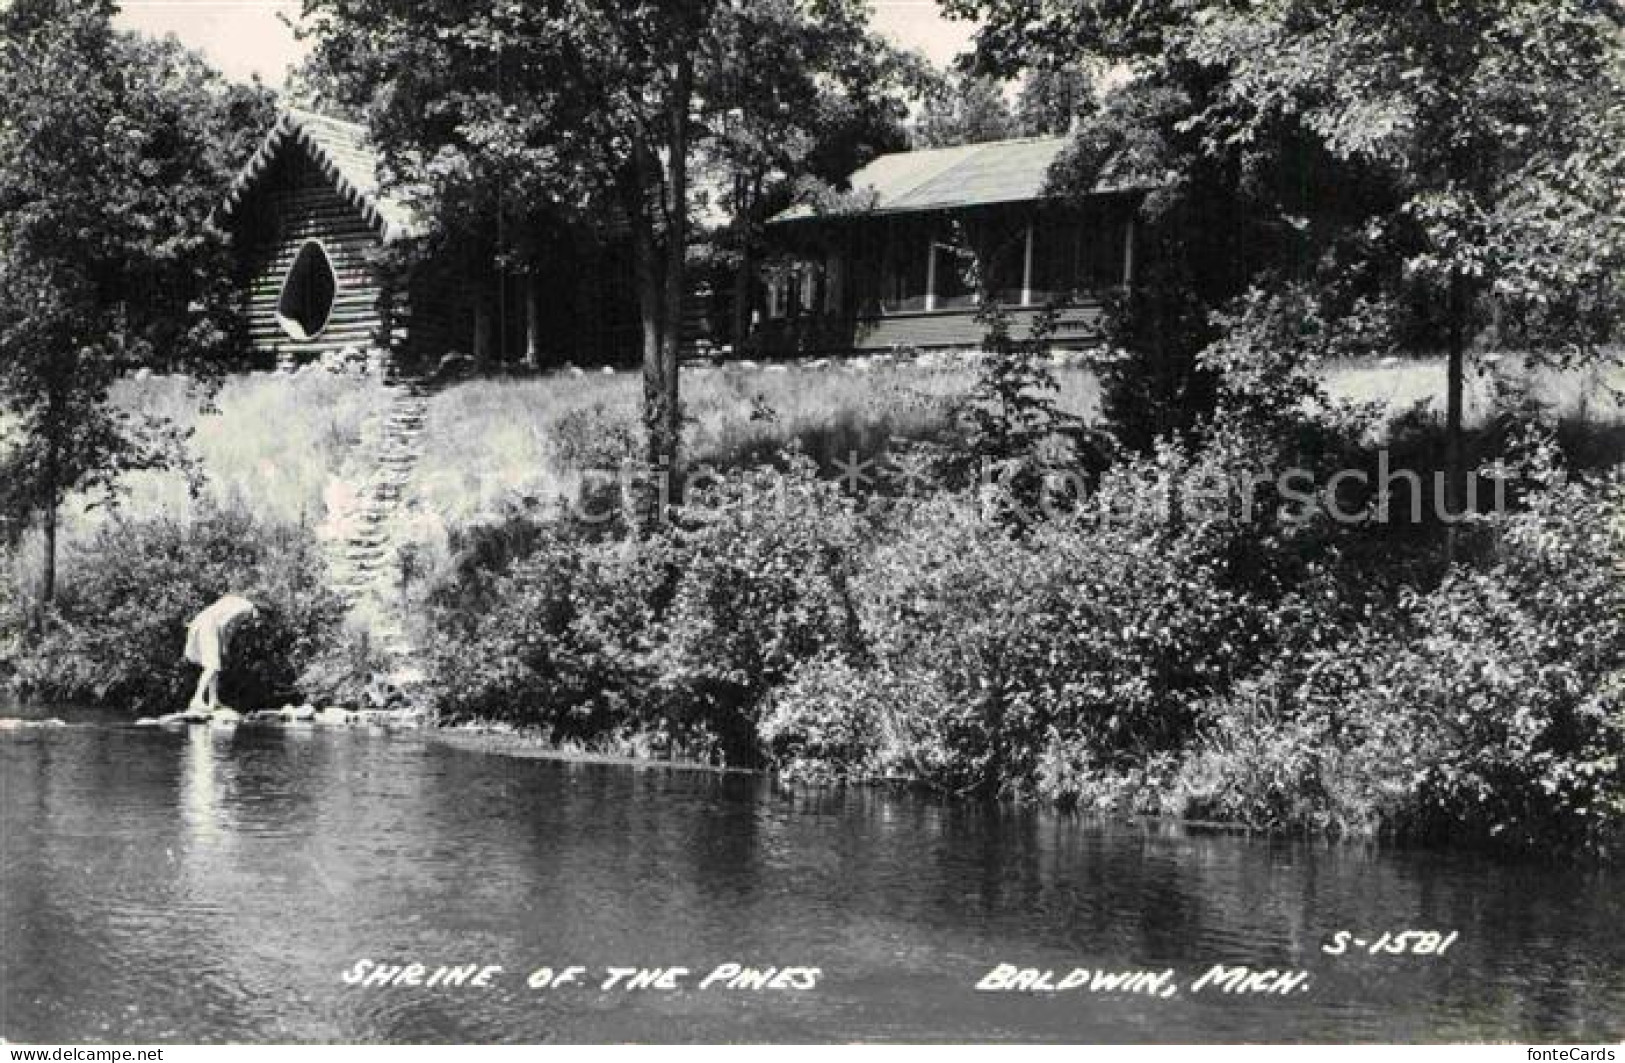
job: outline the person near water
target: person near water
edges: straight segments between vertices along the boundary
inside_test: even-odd
[[[242,596],[227,594],[198,614],[188,626],[185,653],[186,659],[201,666],[203,671],[187,713],[211,714],[220,708],[218,690],[221,672],[228,655],[231,638],[244,622],[254,622],[260,614],[255,604]]]

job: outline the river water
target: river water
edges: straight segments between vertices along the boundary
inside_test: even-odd
[[[69,726],[0,731],[0,1038],[36,1042],[385,1041],[389,1042],[810,1041],[1619,1040],[1625,1032],[1625,892],[1616,876],[1442,855],[1277,842],[1147,823],[1089,821],[1037,812],[946,804],[913,794],[786,790],[759,776],[517,758],[467,750],[422,735],[304,728],[150,730],[81,718]],[[1173,971],[1164,992],[988,992],[975,987],[1001,963],[1049,971]],[[347,985],[360,963],[501,966],[483,986]],[[810,989],[699,985],[721,965],[819,968]],[[1443,956],[1377,956],[1347,943],[1410,929],[1458,932]],[[1215,965],[1306,975],[1285,994],[1273,977],[1240,994],[1195,984]],[[675,989],[602,988],[610,967],[676,967]],[[532,971],[582,966],[574,984],[532,988]]]

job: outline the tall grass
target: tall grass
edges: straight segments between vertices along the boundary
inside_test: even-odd
[[[75,578],[75,557],[104,525],[115,518],[138,520],[161,516],[186,522],[206,509],[244,512],[273,525],[319,524],[326,508],[325,496],[337,479],[360,474],[364,461],[360,446],[368,414],[382,406],[383,388],[375,382],[320,373],[292,376],[251,375],[227,379],[214,394],[188,378],[164,377],[122,381],[114,388],[113,401],[125,409],[161,417],[189,434],[174,466],[163,470],[130,472],[121,477],[112,506],[100,494],[73,494],[63,504],[60,526],[60,571],[65,583]],[[29,599],[37,593],[39,535],[31,533],[18,545],[19,573],[14,589]]]
[[[122,381],[115,390],[114,401],[128,408],[158,415],[191,432],[187,454],[200,475],[201,492],[193,499],[184,467],[126,476],[120,510],[131,516],[188,513],[201,501],[218,508],[240,506],[273,523],[316,522],[322,515],[325,493],[334,478],[358,472],[364,459],[359,449],[368,415],[382,407],[385,392],[378,382],[320,373],[291,376],[252,375],[227,379],[212,397],[196,383],[178,377]]]
[[[124,476],[118,512],[137,518],[160,514],[187,519],[205,503],[212,508],[240,508],[275,523],[320,523],[336,482],[357,480],[367,472],[364,436],[377,429],[369,416],[383,407],[386,392],[376,381],[318,373],[293,376],[253,375],[228,379],[213,397],[179,377],[126,381],[115,388],[116,403],[163,417],[193,432],[186,449],[199,476],[194,483],[182,468]],[[637,373],[592,373],[517,380],[478,380],[449,388],[432,399],[418,474],[419,508],[442,527],[458,527],[499,513],[516,500],[575,494],[585,469],[610,470],[639,449],[641,381]],[[956,398],[971,389],[976,369],[968,359],[940,355],[916,365],[878,361],[833,362],[819,367],[728,367],[684,371],[685,451],[690,463],[724,468],[761,460],[794,440],[825,468],[851,454],[872,458],[895,437],[951,439]],[[1625,366],[1616,363],[1586,372],[1531,371],[1520,356],[1509,355],[1494,361],[1494,373],[1528,382],[1530,394],[1560,419],[1584,423],[1603,434],[1625,432]],[[1396,417],[1424,402],[1437,414],[1444,404],[1444,360],[1437,358],[1334,363],[1325,369],[1329,390],[1338,397],[1383,404]],[[1083,365],[1055,369],[1061,407],[1092,421],[1098,417],[1099,387]],[[110,514],[78,496],[63,507],[64,574],[71,577],[72,553]],[[1492,406],[1492,376],[1477,372],[1468,377],[1468,424],[1482,423]],[[37,552],[37,542],[23,543],[23,556]]]
[[[432,404],[418,478],[425,506],[453,524],[496,511],[515,500],[573,494],[586,471],[607,472],[639,453],[641,380],[636,373],[561,375],[517,381],[484,380],[462,384],[438,395]],[[952,435],[956,400],[973,384],[975,369],[965,362],[934,365],[856,363],[815,368],[729,367],[685,371],[681,389],[685,418],[684,450],[688,463],[726,468],[763,460],[793,441],[826,468],[852,454],[872,457],[895,438],[940,439]],[[1061,406],[1091,420],[1098,411],[1098,391],[1092,374],[1080,367],[1062,367],[1056,372]]]
[[[1469,427],[1483,424],[1494,408],[1497,379],[1527,386],[1529,396],[1547,409],[1556,418],[1605,427],[1625,423],[1625,364],[1617,353],[1613,361],[1580,372],[1533,366],[1526,357],[1513,353],[1475,360],[1465,380],[1464,419]],[[1414,359],[1348,360],[1328,364],[1323,372],[1327,388],[1334,397],[1385,406],[1392,418],[1423,404],[1442,417],[1446,390],[1446,360],[1441,355]]]

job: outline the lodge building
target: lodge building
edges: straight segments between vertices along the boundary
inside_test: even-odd
[[[840,209],[789,208],[769,221],[769,253],[755,288],[748,336],[729,337],[718,320],[740,319],[700,290],[684,304],[684,353],[713,355],[729,348],[768,357],[894,350],[976,348],[986,329],[977,319],[982,292],[1006,307],[1018,337],[1044,306],[1056,308],[1058,347],[1098,344],[1105,298],[1134,281],[1134,214],[1144,190],[1124,186],[1064,200],[1047,194],[1049,172],[1070,140],[1051,136],[881,155],[854,174]],[[551,249],[528,274],[509,275],[434,249],[433,227],[379,181],[379,160],[361,125],[287,108],[232,185],[216,219],[231,234],[254,360],[263,365],[306,363],[331,352],[386,350],[405,366],[430,367],[447,353],[471,354],[481,364],[632,364],[640,357],[640,330],[630,255],[623,239],[559,227],[537,242]],[[735,287],[725,277],[697,278],[700,288],[722,293]],[[391,253],[416,240],[412,255]]]
[[[1048,174],[1070,139],[1050,136],[881,155],[851,176],[846,208],[820,212],[806,206],[793,207],[770,220],[769,229],[778,254],[764,270],[764,299],[752,343],[769,355],[917,349],[975,348],[986,330],[976,319],[982,291],[1008,309],[1014,334],[1021,336],[1044,305],[1057,308],[1057,346],[1087,346],[1098,343],[1105,296],[1133,282],[1135,253],[1133,216],[1143,189],[1103,187],[1089,197],[1061,200],[1047,194]]]
[[[638,334],[630,265],[622,248],[562,230],[550,236],[557,252],[531,274],[510,275],[433,252],[410,256],[406,267],[389,254],[394,246],[430,236],[432,228],[398,196],[380,187],[378,154],[369,146],[364,126],[301,110],[286,109],[234,182],[216,218],[231,236],[254,360],[262,364],[301,364],[335,351],[384,349],[406,364],[430,365],[447,353],[471,354],[477,362],[624,362],[636,359]]]

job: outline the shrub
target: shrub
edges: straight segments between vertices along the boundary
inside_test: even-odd
[[[998,516],[1017,527],[1035,518],[1042,505],[1074,501],[1108,463],[1109,438],[1088,428],[1081,418],[1060,408],[1056,396],[1058,385],[1046,362],[1056,321],[1053,310],[1042,311],[1034,320],[1027,340],[1014,339],[1006,313],[994,302],[978,316],[987,329],[984,339],[985,356],[978,363],[976,381],[959,412],[966,438],[963,454],[973,464],[968,477],[959,472],[956,480],[973,480],[993,472],[1010,503]]]
[[[648,609],[662,574],[636,546],[595,543],[571,534],[570,525],[539,526],[524,555],[494,573],[464,567],[453,574],[451,583],[438,589],[430,620],[428,686],[438,716],[442,721],[497,720],[541,728],[557,741],[595,738],[632,721],[649,681],[642,664],[650,624]]]
[[[183,659],[187,623],[201,610],[226,592],[242,593],[260,607],[261,621],[234,639],[221,691],[226,702],[255,707],[292,694],[299,674],[338,627],[343,605],[325,586],[325,570],[315,541],[305,528],[262,523],[241,511],[208,511],[187,524],[169,519],[121,520],[105,525],[63,565],[66,578],[43,634],[27,642],[17,663],[18,681],[27,695],[44,699],[116,705],[135,711],[171,711],[187,702],[197,677],[197,667]]]
[[[624,462],[636,459],[640,452],[641,429],[635,408],[628,405],[597,401],[587,405],[567,409],[554,419],[551,438],[552,447],[559,469],[575,471],[602,470],[618,471]]]
[[[1625,547],[1625,475],[1594,485],[1564,481],[1545,448],[1532,463],[1526,509],[1499,521],[1496,563],[1485,569],[1456,571],[1433,593],[1409,601],[1414,631],[1370,685],[1365,706],[1404,705],[1413,719],[1419,758],[1411,811],[1420,834],[1471,837],[1498,846],[1602,849],[1615,842],[1625,818],[1625,692],[1620,681],[1625,654],[1625,577],[1618,562]]]
[[[755,726],[764,697],[802,662],[824,655],[860,655],[862,641],[850,587],[860,540],[861,517],[836,485],[818,480],[807,460],[790,454],[784,474],[765,467],[726,475],[696,486],[671,525],[625,540],[597,540],[595,530],[559,521],[532,523],[509,521],[497,528],[464,535],[461,558],[431,595],[431,691],[444,720],[497,719],[540,727],[559,740],[588,740],[622,727],[665,727],[683,744],[716,742],[731,761],[754,760],[758,746]]]
[[[1198,358],[1215,333],[1203,302],[1167,247],[1152,247],[1145,257],[1146,267],[1130,290],[1108,300],[1105,327],[1111,356],[1097,359],[1102,415],[1121,445],[1146,454],[1159,442],[1171,437],[1191,442],[1215,404],[1216,377]]]
[[[296,686],[304,700],[318,704],[362,708],[380,708],[399,692],[390,690],[384,682],[395,665],[394,659],[380,647],[367,631],[345,625],[301,669]]]
[[[838,485],[819,479],[810,461],[793,453],[784,457],[785,472],[764,467],[720,477],[692,492],[667,542],[673,576],[671,599],[661,608],[652,659],[659,701],[676,720],[710,720],[732,753],[744,756],[756,746],[755,726],[764,696],[802,662],[826,654],[853,656],[862,654],[862,635],[851,585],[864,535],[862,517]]]
[[[1097,495],[1098,508],[1036,524],[1018,540],[986,520],[968,498],[930,498],[908,514],[862,574],[863,621],[876,660],[896,673],[927,675],[944,696],[913,729],[940,749],[934,782],[954,790],[1032,794],[1038,786],[1040,759],[1062,747],[1098,765],[1125,766],[1158,751],[1178,749],[1192,732],[1197,704],[1223,686],[1258,646],[1248,600],[1221,584],[1216,515],[1174,522],[1140,504],[1166,472],[1153,462],[1133,462],[1107,474]]]
[[[759,726],[760,739],[785,777],[816,782],[876,780],[901,775],[920,777],[934,774],[928,734],[917,733],[917,722],[930,719],[943,693],[917,677],[903,677],[881,668],[861,666],[841,657],[819,657],[799,665],[784,685],[773,692]]]
[[[1260,676],[1244,681],[1203,709],[1204,728],[1168,791],[1170,810],[1187,817],[1236,823],[1271,832],[1340,836],[1369,836],[1382,832],[1403,816],[1410,766],[1396,752],[1400,738],[1391,725],[1403,722],[1360,702],[1360,695],[1372,660],[1381,658],[1381,650],[1350,641],[1328,649],[1316,649],[1291,664],[1277,658]]]
[[[1252,679],[1205,706],[1203,740],[1181,776],[1190,813],[1237,820],[1268,828],[1387,835],[1519,849],[1602,852],[1617,844],[1625,817],[1625,693],[1620,680],[1625,657],[1625,580],[1620,571],[1625,476],[1595,485],[1566,482],[1557,474],[1549,448],[1540,448],[1529,462],[1523,510],[1491,520],[1493,555],[1483,568],[1458,567],[1431,591],[1405,593],[1390,616],[1372,612],[1332,641],[1279,653]]]
[[[12,694],[16,681],[17,660],[23,651],[28,623],[26,604],[23,596],[15,591],[21,583],[21,575],[14,570],[17,562],[14,549],[0,535],[0,698]]]
[[[884,740],[875,672],[836,657],[814,659],[799,666],[782,689],[776,690],[758,728],[762,742],[785,777],[823,782],[828,780],[863,779],[879,774],[877,763]]]

